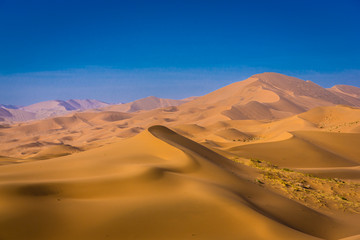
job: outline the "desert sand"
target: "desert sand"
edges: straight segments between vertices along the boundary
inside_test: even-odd
[[[151,98],[149,102],[143,100],[134,105],[128,104],[125,110],[107,107],[99,110],[71,113],[64,116],[11,124],[2,124],[0,130],[0,239],[90,239],[305,239],[358,239],[360,234],[360,114],[358,88],[340,85],[327,90],[314,83],[274,73],[256,74],[246,80],[232,84],[202,97],[189,99],[180,105]],[[153,106],[154,102],[166,105],[153,109],[145,106]]]

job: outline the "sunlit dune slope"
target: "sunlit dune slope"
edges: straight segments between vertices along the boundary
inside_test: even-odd
[[[333,107],[321,107],[312,109],[305,113],[299,115],[299,118],[303,119],[310,122],[314,124],[318,127],[325,130],[333,132],[346,132],[351,133],[360,132],[359,124],[360,122],[360,109],[351,107],[341,106],[337,106]]]

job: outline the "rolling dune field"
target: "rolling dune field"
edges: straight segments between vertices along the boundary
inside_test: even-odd
[[[350,240],[360,239],[360,113],[357,88],[342,86],[326,89],[311,82],[272,73],[256,74],[246,80],[232,84],[202,97],[192,98],[182,103],[155,99],[119,106],[107,106],[103,109],[92,110],[26,122],[3,123],[0,128],[0,239],[9,240],[27,239],[31,240],[90,239],[240,239],[253,240],[308,239]],[[152,107],[153,101],[161,107]]]

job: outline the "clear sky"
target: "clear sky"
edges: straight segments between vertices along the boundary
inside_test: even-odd
[[[51,99],[94,98],[110,102],[125,102],[151,95],[172,98],[181,98],[193,95],[202,95],[232,82],[242,80],[253,74],[268,71],[278,72],[313,81],[325,87],[341,83],[360,87],[360,0],[291,0],[205,1],[195,0],[151,1],[69,0],[0,0],[0,103],[24,105]]]

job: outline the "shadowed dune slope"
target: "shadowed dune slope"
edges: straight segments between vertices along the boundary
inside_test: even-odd
[[[4,107],[0,107],[0,122],[15,121],[29,121],[27,120],[35,119],[35,113],[29,112],[19,109],[11,109]]]
[[[360,88],[352,86],[344,85],[337,85],[329,89],[328,90],[349,102],[355,105],[355,106],[359,106],[360,102]]]
[[[323,214],[267,190],[245,177],[256,175],[254,171],[246,166],[233,162],[205,147],[161,126],[155,126],[128,140],[68,156],[54,158],[50,160],[3,166],[0,167],[0,239],[54,240],[63,239],[233,239],[336,239],[359,234],[359,230],[353,225]]]

